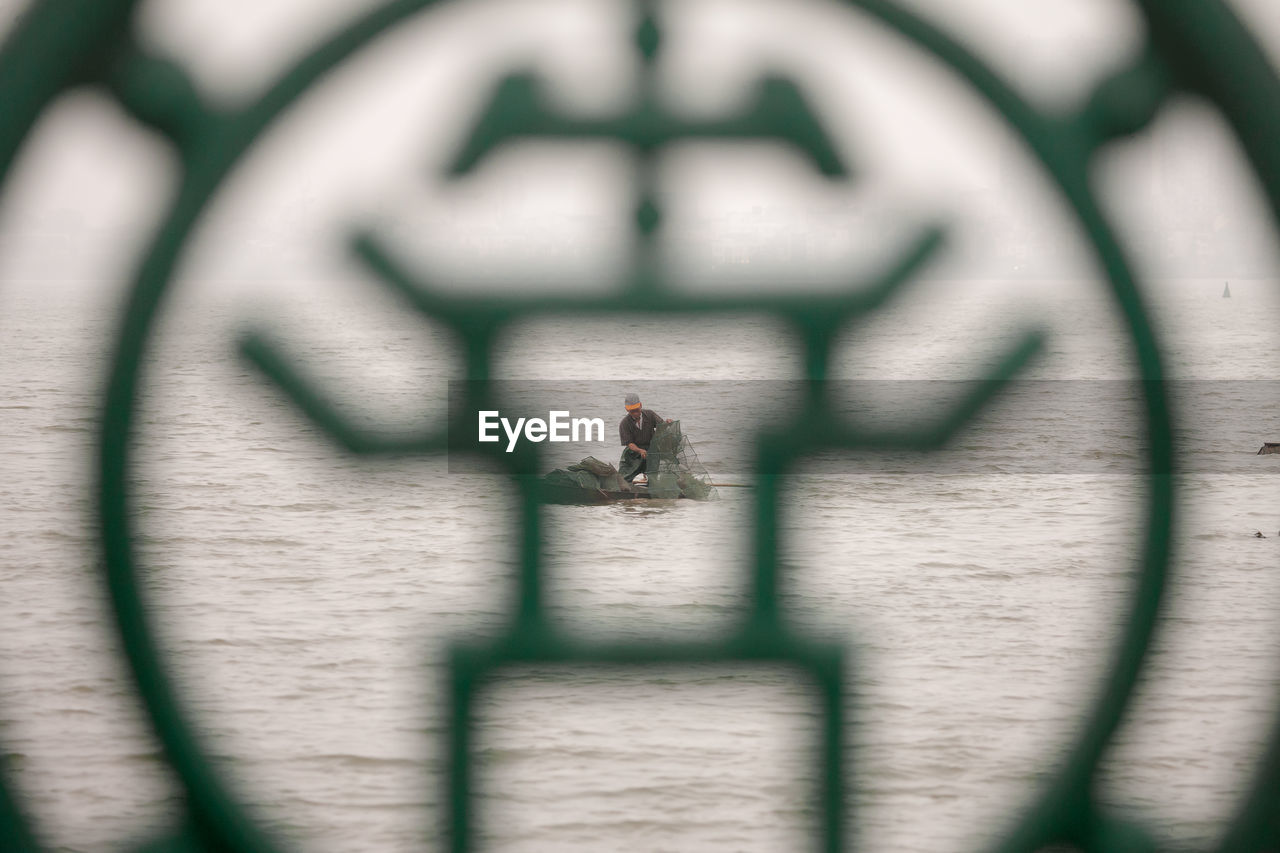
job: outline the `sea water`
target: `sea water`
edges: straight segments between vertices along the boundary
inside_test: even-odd
[[[438,458],[359,459],[339,450],[235,352],[238,333],[262,327],[355,424],[386,430],[441,424],[456,355],[436,329],[388,304],[308,298],[255,309],[207,294],[174,304],[150,349],[137,418],[133,491],[142,579],[162,648],[205,749],[257,821],[296,847],[325,851],[442,849],[446,651],[451,643],[495,636],[510,620],[518,545],[514,497],[505,482]],[[833,392],[852,415],[904,429],[938,415],[977,376],[1028,327],[1044,328],[1048,342],[1020,388],[947,448],[918,457],[832,456],[800,466],[782,487],[782,588],[786,617],[796,630],[846,647],[850,826],[864,850],[971,850],[998,837],[1051,775],[1086,715],[1131,603],[1145,523],[1144,422],[1124,380],[1136,376],[1126,333],[1087,283],[936,283],[841,340]],[[1,395],[6,451],[0,463],[0,730],[8,773],[50,848],[96,850],[171,829],[181,802],[122,663],[100,577],[94,501],[94,450],[117,302],[28,287],[5,295]],[[1275,711],[1280,567],[1279,456],[1255,456],[1263,440],[1280,440],[1280,412],[1270,386],[1279,316],[1276,283],[1240,281],[1223,301],[1221,282],[1158,282],[1152,299],[1171,377],[1190,380],[1174,401],[1183,448],[1171,592],[1136,707],[1103,768],[1102,798],[1175,844],[1208,845],[1239,802]],[[490,850],[799,850],[817,823],[811,787],[817,705],[800,677],[782,668],[700,666],[651,670],[525,667],[484,695],[479,708],[476,756],[480,829]],[[720,490],[721,500],[547,508],[545,552],[549,616],[566,631],[597,641],[702,640],[732,629],[743,610],[754,545],[753,435],[791,417],[802,352],[786,329],[763,317],[737,316],[696,321],[546,320],[515,328],[500,350],[499,377],[574,399],[575,415],[619,420],[623,394],[638,388],[647,406],[679,420],[716,480],[744,485]],[[583,450],[615,462],[616,440],[566,450],[561,465]]]

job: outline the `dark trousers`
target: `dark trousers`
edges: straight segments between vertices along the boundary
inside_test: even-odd
[[[626,482],[631,482],[637,475],[646,471],[647,463],[647,458],[628,447],[623,449],[618,468],[620,474]]]

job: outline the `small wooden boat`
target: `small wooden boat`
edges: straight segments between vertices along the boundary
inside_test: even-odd
[[[649,452],[644,481],[628,483],[614,465],[589,456],[577,463],[551,471],[540,481],[540,495],[543,502],[566,505],[587,505],[637,500],[673,499],[714,500],[717,494],[709,474],[697,459],[690,442],[681,434],[679,421],[659,423]]]
[[[543,483],[541,489],[543,503],[558,505],[596,505],[638,500],[684,499],[683,494],[677,498],[660,498],[650,493],[646,484],[634,484],[630,490],[623,491],[601,488],[592,489],[563,485]]]
[[[1280,453],[1280,442],[1265,442],[1256,455],[1264,455]]]

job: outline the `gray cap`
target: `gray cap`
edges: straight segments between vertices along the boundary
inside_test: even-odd
[[[634,393],[629,393],[625,395],[624,403],[624,407],[629,408],[640,405],[641,402],[638,394]]]

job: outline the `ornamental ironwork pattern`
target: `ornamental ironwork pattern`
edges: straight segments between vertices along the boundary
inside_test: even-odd
[[[536,479],[513,476],[519,490],[517,602],[504,635],[486,644],[459,642],[450,655],[449,803],[441,830],[455,851],[473,850],[471,749],[474,696],[503,667],[534,662],[628,665],[755,662],[789,666],[815,686],[822,717],[814,773],[821,849],[834,852],[848,847],[843,772],[847,739],[845,649],[807,638],[790,624],[780,602],[780,479],[804,456],[823,450],[912,449],[927,453],[967,423],[1038,352],[1044,336],[1030,329],[953,412],[903,432],[875,433],[840,424],[824,391],[832,342],[854,320],[875,311],[944,245],[945,228],[925,227],[902,257],[870,281],[856,281],[832,295],[691,295],[671,286],[652,246],[664,218],[653,180],[653,159],[667,145],[687,138],[770,139],[791,146],[822,176],[838,181],[850,171],[796,84],[784,76],[765,76],[744,109],[728,118],[695,122],[670,115],[658,95],[654,69],[662,57],[663,27],[652,3],[637,4],[634,47],[642,59],[642,83],[633,101],[608,117],[586,120],[565,115],[553,106],[536,77],[522,73],[505,77],[451,164],[452,175],[463,175],[515,137],[608,138],[627,145],[636,162],[635,249],[620,289],[604,296],[548,296],[518,289],[500,297],[446,295],[407,266],[372,230],[350,234],[350,251],[382,283],[418,312],[446,325],[461,343],[472,406],[488,409],[494,347],[513,323],[546,313],[603,315],[756,313],[782,319],[803,347],[808,396],[787,427],[757,437],[753,560],[741,570],[746,603],[735,631],[694,643],[592,644],[561,632],[545,617],[542,510]],[[107,90],[134,119],[162,134],[181,158],[182,178],[137,269],[121,326],[100,423],[97,495],[103,565],[123,646],[158,739],[185,795],[186,823],[180,832],[146,849],[260,851],[278,849],[247,815],[209,761],[169,676],[139,584],[129,479],[139,373],[177,261],[199,217],[232,170],[278,116],[319,79],[381,34],[436,5],[432,0],[393,0],[353,21],[311,51],[246,107],[220,111],[203,98],[181,63],[149,54],[134,35],[135,0],[39,0],[18,22],[0,58],[0,180],[40,114],[65,91],[87,85]],[[1212,101],[1238,137],[1275,211],[1280,213],[1280,84],[1245,28],[1219,0],[1133,0],[1147,23],[1144,46],[1130,66],[1100,82],[1080,110],[1052,115],[1031,105],[976,55],[930,22],[890,0],[840,0],[883,23],[966,82],[1013,128],[1037,159],[1087,234],[1134,344],[1144,391],[1148,486],[1140,573],[1120,638],[1080,736],[1034,805],[1015,819],[998,850],[1024,853],[1064,843],[1089,851],[1146,850],[1157,846],[1150,833],[1103,811],[1094,796],[1098,767],[1124,713],[1147,655],[1168,578],[1174,513],[1174,444],[1159,347],[1125,251],[1089,187],[1088,172],[1101,148],[1148,125],[1172,96],[1190,92]],[[446,431],[390,441],[347,424],[263,333],[244,339],[242,351],[336,441],[357,453],[444,452]],[[1280,849],[1280,723],[1222,844],[1239,853]],[[7,850],[36,851],[40,846],[9,785],[0,778],[0,835]],[[513,475],[536,468],[536,448],[498,459]]]

